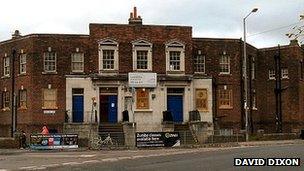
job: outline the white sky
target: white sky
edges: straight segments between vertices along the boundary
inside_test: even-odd
[[[9,39],[14,30],[18,29],[24,35],[32,33],[64,33],[89,34],[88,27],[89,23],[127,23],[130,12],[135,4],[138,9],[138,13],[142,16],[144,24],[164,24],[185,25],[193,27],[193,37],[200,37],[231,38],[240,38],[243,34],[242,18],[246,16],[254,7],[258,7],[259,11],[251,15],[247,20],[248,35],[262,32],[299,22],[299,16],[304,13],[304,0],[85,0],[2,0],[0,3],[0,41]],[[285,34],[290,32],[293,26],[248,37],[248,42],[257,47],[262,47],[275,46],[278,44],[288,44],[289,41]],[[304,25],[304,20],[299,24]]]

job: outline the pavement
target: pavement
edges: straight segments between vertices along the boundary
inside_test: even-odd
[[[258,141],[240,142],[220,143],[209,144],[195,145],[191,145],[178,147],[179,149],[194,148],[213,148],[234,147],[253,146],[264,146],[279,145],[298,144],[304,144],[304,140],[298,139],[294,139],[296,140],[286,140],[266,141]],[[11,155],[25,153],[31,152],[33,153],[38,152],[42,152],[42,150],[19,149],[0,149],[0,155]],[[80,152],[89,151],[89,149],[87,148],[78,148],[78,149],[58,150],[48,150],[45,152],[73,152],[77,151]],[[121,151],[126,150],[130,150],[126,148],[127,149],[122,148]],[[153,147],[152,151],[154,149]]]

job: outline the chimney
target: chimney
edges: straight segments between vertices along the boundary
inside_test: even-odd
[[[292,39],[291,41],[290,39],[290,44],[288,45],[295,46],[299,46],[298,40],[296,39]]]
[[[21,35],[19,31],[20,30],[15,30],[14,34],[12,34],[12,39],[15,39],[21,37]]]
[[[137,15],[137,9],[135,6],[133,9],[133,14],[132,12],[130,13],[129,24],[132,25],[142,25],[142,18],[141,17]]]

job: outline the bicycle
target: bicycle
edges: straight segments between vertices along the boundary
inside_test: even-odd
[[[117,141],[111,138],[110,134],[108,134],[108,135],[103,141],[102,138],[99,134],[97,137],[93,137],[91,141],[91,148],[93,149],[97,149],[99,150],[103,148],[103,147],[107,147],[111,149],[114,147],[114,148],[118,146],[118,145]]]

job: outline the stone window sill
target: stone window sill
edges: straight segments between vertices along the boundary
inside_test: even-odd
[[[27,76],[29,74],[25,73],[21,73],[16,76]]]
[[[52,72],[54,71],[50,72],[52,71],[49,72],[45,71],[41,73],[44,75],[54,75],[58,74],[57,71]]]
[[[138,112],[136,113],[143,112],[150,113],[154,111],[151,109],[137,109],[133,112]]]
[[[7,79],[5,78],[10,78],[10,76],[9,76],[5,75],[7,76],[3,76],[0,78]]]
[[[8,107],[4,107],[6,108],[2,108],[2,111],[6,112],[4,111],[10,111],[10,108]]]
[[[230,110],[234,108],[232,107],[219,107],[219,109],[226,110]]]
[[[57,107],[42,107],[43,110],[57,110],[59,108]]]

